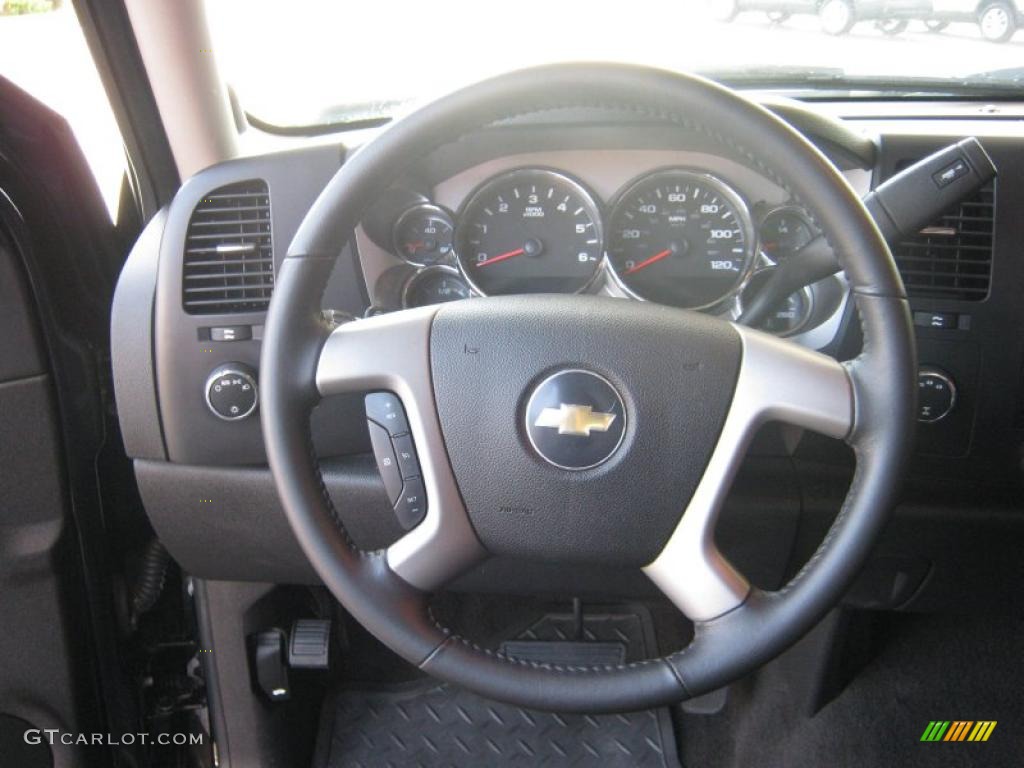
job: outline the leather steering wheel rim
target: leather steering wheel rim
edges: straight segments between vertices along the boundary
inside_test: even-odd
[[[910,451],[914,425],[916,364],[913,331],[903,285],[886,244],[859,199],[832,164],[803,137],[771,113],[727,89],[700,78],[641,67],[606,64],[553,65],[504,75],[453,93],[401,119],[347,160],[308,212],[279,269],[264,334],[261,364],[261,415],[266,451],[283,508],[306,556],[336,599],[378,639],[421,670],[491,698],[539,709],[594,712],[627,711],[675,702],[719,688],[775,657],[801,637],[837,603],[865,561],[891,509]],[[741,157],[804,204],[828,236],[847,277],[864,336],[863,353],[852,362],[827,368],[849,410],[824,420],[800,412],[801,404],[760,409],[760,421],[789,414],[848,442],[858,463],[847,498],[822,544],[801,571],[780,591],[768,593],[746,585],[720,614],[684,597],[676,604],[696,606],[695,637],[689,646],[667,657],[616,666],[562,667],[513,659],[475,645],[439,625],[430,614],[428,581],[399,572],[394,551],[360,552],[350,540],[320,477],[310,437],[309,414],[320,398],[331,391],[322,369],[329,354],[349,390],[372,389],[402,377],[375,377],[347,369],[346,355],[365,341],[375,348],[415,337],[418,353],[429,364],[430,329],[437,308],[360,321],[333,332],[321,321],[320,300],[336,257],[366,208],[408,165],[435,149],[473,131],[523,114],[566,107],[610,108],[664,121],[714,141],[727,153]],[[797,371],[829,367],[828,359],[805,350],[792,358],[791,345],[739,328],[745,361],[778,353]],[[405,388],[408,398],[422,397],[425,425],[437,426],[428,376],[426,394]],[[708,562],[727,589],[731,568],[719,557]],[[645,568],[657,583],[660,574]]]

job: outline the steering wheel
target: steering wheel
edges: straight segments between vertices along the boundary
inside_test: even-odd
[[[421,670],[487,697],[537,709],[594,712],[625,711],[672,703],[716,689],[774,658],[807,632],[840,598],[863,564],[892,506],[908,459],[914,424],[916,360],[908,303],[890,252],[855,193],[825,156],[780,119],[731,91],[700,78],[634,66],[573,63],[507,74],[458,91],[393,124],[346,161],[308,212],[278,272],[261,351],[262,430],[280,500],[299,543],[323,582],[346,609],[382,642]],[[519,115],[566,107],[598,107],[659,120],[716,143],[783,187],[812,213],[844,267],[864,336],[862,354],[847,364],[765,334],[699,313],[619,299],[579,296],[528,296],[485,298],[387,314],[330,328],[321,320],[320,299],[338,252],[370,203],[413,161],[466,134]],[[689,646],[664,658],[610,666],[566,667],[519,660],[475,645],[434,621],[427,598],[453,578],[487,557],[499,554],[566,564],[599,564],[639,567],[696,626]],[[857,464],[848,496],[820,548],[786,587],[772,593],[756,589],[721,555],[714,538],[716,517],[750,437],[766,421],[788,422],[848,442]],[[401,398],[420,461],[428,505],[423,521],[384,551],[359,551],[349,538],[321,479],[310,436],[309,412],[324,395],[387,390]],[[602,462],[568,470],[560,460],[558,437],[595,448]],[[570,432],[549,430],[540,448],[531,433],[538,396]],[[604,411],[573,408],[586,393],[610,404]]]

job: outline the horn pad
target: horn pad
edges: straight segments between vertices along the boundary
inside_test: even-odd
[[[624,402],[613,384],[595,372],[579,369],[569,369],[555,372],[534,387],[525,407],[523,429],[536,453],[553,466],[576,471],[594,468],[610,459],[621,445],[626,432],[626,416]]]
[[[514,296],[454,302],[440,307],[431,329],[431,367],[440,423],[453,470],[476,533],[492,554],[559,562],[576,562],[638,567],[652,561],[663,547],[701,479],[730,406],[741,359],[741,339],[729,323],[702,314],[644,303],[589,296]]]

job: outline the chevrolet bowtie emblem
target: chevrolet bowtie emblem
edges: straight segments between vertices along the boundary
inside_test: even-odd
[[[615,414],[598,412],[594,412],[591,406],[587,406],[571,404],[561,404],[559,408],[544,408],[539,414],[535,422],[535,427],[558,428],[559,434],[589,437],[592,431],[607,432],[616,417]]]

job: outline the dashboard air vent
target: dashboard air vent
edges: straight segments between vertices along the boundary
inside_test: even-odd
[[[991,182],[921,231],[917,237],[897,243],[892,250],[910,297],[942,298],[969,301],[981,301],[987,297],[990,286],[994,238],[995,184]]]
[[[232,313],[264,310],[268,307],[274,281],[270,204],[267,183],[261,180],[250,180],[218,188],[207,194],[197,205],[190,220],[185,243],[182,292],[183,308],[190,314]]]

